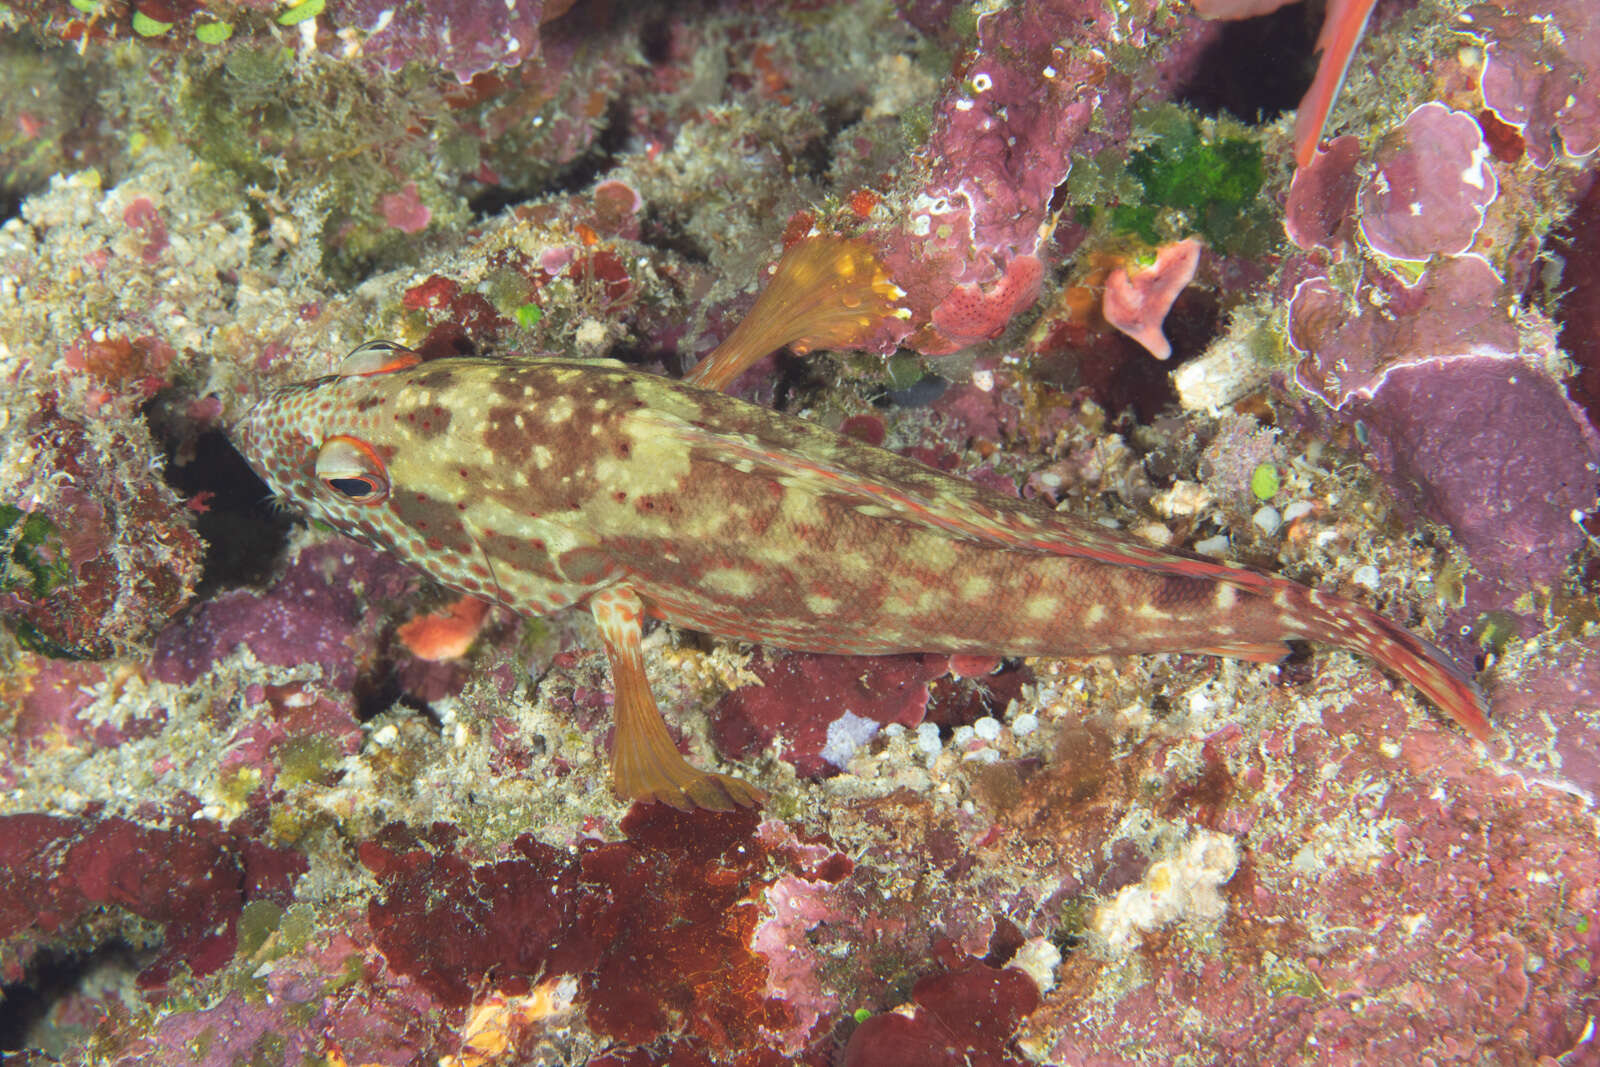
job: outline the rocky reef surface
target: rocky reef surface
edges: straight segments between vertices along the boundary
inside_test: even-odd
[[[1315,155],[1295,167],[1294,108],[1313,76],[1322,10],[1290,5],[1256,17],[1176,2],[880,0],[468,5],[442,0],[0,0],[0,1050],[28,1063],[261,1065],[722,1064],[1600,1063],[1600,637],[1596,414],[1600,412],[1600,52],[1591,0],[1379,3]],[[610,684],[588,619],[449,611],[449,595],[384,555],[278,512],[228,442],[228,424],[271,388],[324,373],[361,340],[388,336],[432,357],[546,352],[617,360],[678,376],[732,332],[785,249],[842,236],[901,295],[848,338],[822,330],[742,373],[732,390],[991,486],[1118,526],[1150,541],[1243,560],[1374,605],[1481,671],[1497,734],[1482,747],[1369,662],[1321,650],[1270,666],[1191,654],[1076,661],[807,655],[656,628],[645,643],[653,686],[696,761],[746,775],[771,795],[762,812],[692,813],[618,803],[605,787]]]

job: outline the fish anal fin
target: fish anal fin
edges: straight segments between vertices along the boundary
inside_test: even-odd
[[[589,603],[605,645],[613,676],[615,725],[611,756],[612,787],[619,796],[642,802],[661,802],[684,812],[698,807],[719,812],[760,805],[766,799],[760,790],[735,777],[701,771],[686,761],[678,751],[651,692],[644,668],[641,645],[643,604],[636,592],[627,585],[615,585],[594,595]]]

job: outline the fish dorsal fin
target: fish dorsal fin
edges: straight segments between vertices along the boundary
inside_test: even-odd
[[[417,365],[422,362],[421,357],[415,352],[395,342],[380,339],[366,341],[349,352],[341,361],[335,373],[340,377],[367,376],[389,373]]]

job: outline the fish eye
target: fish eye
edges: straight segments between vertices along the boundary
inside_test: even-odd
[[[371,477],[338,477],[324,480],[327,486],[354,502],[362,502],[369,498],[379,495],[383,490]]]
[[[367,505],[379,503],[388,496],[389,482],[385,465],[371,445],[361,439],[345,435],[337,435],[326,439],[317,455],[315,473],[324,486],[344,500],[353,503]]]

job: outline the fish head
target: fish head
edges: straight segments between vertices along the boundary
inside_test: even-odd
[[[400,372],[421,362],[413,352],[391,342],[373,341],[360,346],[344,359],[336,373],[278,389],[255,403],[229,431],[235,446],[280,502],[362,540],[390,547],[406,532],[391,508],[395,489],[391,467],[411,430],[395,417],[391,394],[402,385]]]

